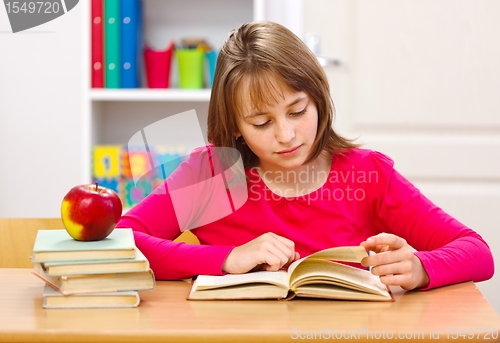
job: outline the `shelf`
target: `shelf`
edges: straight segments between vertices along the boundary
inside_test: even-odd
[[[90,90],[90,99],[93,101],[154,101],[177,102],[208,102],[210,98],[211,89],[195,89],[191,90],[185,89],[175,89],[170,89],[94,89]]]

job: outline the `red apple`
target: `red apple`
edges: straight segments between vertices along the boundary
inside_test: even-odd
[[[96,183],[76,186],[69,191],[64,198],[61,207],[61,215],[63,223],[70,236],[76,240],[83,241],[92,241],[101,240],[107,237],[114,229],[122,214],[122,204],[120,198],[113,190],[100,186]]]

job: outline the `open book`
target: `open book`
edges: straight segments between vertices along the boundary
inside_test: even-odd
[[[349,300],[384,301],[393,301],[392,295],[388,287],[381,282],[378,276],[373,275],[370,271],[338,262],[346,262],[359,263],[363,257],[368,256],[364,248],[359,246],[326,249],[293,262],[288,269],[288,271],[282,270],[276,272],[262,271],[243,274],[229,274],[222,276],[199,275],[193,283],[188,299],[193,300],[258,299],[279,299],[296,297],[302,297]]]

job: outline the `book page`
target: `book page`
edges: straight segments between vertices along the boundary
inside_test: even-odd
[[[305,260],[311,261],[312,260],[323,260],[327,261],[331,260],[335,261],[359,263],[363,258],[368,256],[367,252],[363,247],[359,246],[348,246],[344,247],[336,247],[323,250],[310,255],[293,262],[288,269],[289,277],[294,272],[295,268]]]
[[[363,258],[368,256],[367,252],[363,247],[359,246],[347,246],[345,247],[337,247],[323,250],[313,254],[309,255],[306,259],[312,259],[331,260],[345,262],[360,262]]]
[[[199,275],[196,281],[198,290],[218,288],[236,285],[254,283],[267,283],[279,286],[288,289],[288,275],[286,271],[278,271],[274,272],[266,271],[260,271],[258,272],[254,272],[243,274],[229,274],[221,276]]]
[[[313,260],[303,262],[297,267],[291,275],[290,282],[292,289],[308,284],[317,283],[330,283],[345,287],[367,292],[383,294],[387,293],[387,287],[381,283],[380,279],[369,271],[333,262]]]
[[[288,289],[268,283],[248,283],[218,288],[199,289],[196,284],[197,279],[193,284],[187,300],[234,300],[257,299],[281,299],[286,297],[288,293]]]
[[[389,291],[379,294],[368,293],[336,286],[323,284],[315,284],[310,286],[303,286],[299,287],[295,292],[296,295],[300,297],[321,298],[331,299],[354,300],[374,301],[378,301],[382,300],[391,301],[392,298]]]

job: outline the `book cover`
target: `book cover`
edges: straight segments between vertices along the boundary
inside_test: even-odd
[[[137,307],[141,301],[137,291],[131,291],[113,292],[64,295],[59,292],[46,283],[42,294],[43,296],[43,308],[49,309],[56,308],[128,308]]]
[[[42,263],[41,269],[42,267],[47,275],[50,276],[78,275],[91,274],[116,273],[120,273],[135,272],[148,271],[150,267],[149,262],[141,251],[136,248],[135,251],[135,257],[131,259],[101,260],[93,261],[70,261],[48,262]]]
[[[105,35],[104,33],[105,40],[104,44],[105,48],[105,84],[106,88],[120,88],[121,83],[120,80],[120,42],[121,38],[120,33],[120,0],[104,0],[104,14],[105,22],[104,27]]]
[[[65,295],[91,293],[112,292],[142,290],[153,290],[155,285],[154,273],[150,270],[142,272],[94,274],[59,276],[50,276],[46,274],[40,263],[36,263],[34,266],[33,274],[59,292]]]
[[[141,27],[142,23],[141,16],[141,8],[142,4],[140,0],[120,0],[121,30],[121,87],[124,88],[138,88],[140,80],[140,48],[142,44],[142,32]]]
[[[288,269],[274,272],[266,271],[261,271],[235,275],[231,274],[220,276],[199,275],[192,285],[188,300],[268,299],[291,299],[299,297],[346,300],[382,301],[392,301],[393,298],[389,288],[380,281],[379,277],[372,274],[368,270],[348,265],[344,263],[359,263],[364,257],[368,256],[364,248],[359,246],[352,247],[341,247],[326,249],[293,262]]]
[[[86,242],[73,239],[63,228],[59,230],[38,230],[32,253],[32,262],[69,261],[94,260],[131,259],[135,257],[135,243],[133,233],[131,229],[114,229],[111,234],[103,240]]]
[[[104,69],[103,46],[103,0],[92,0],[91,7],[91,54],[92,86],[94,88],[104,88]]]

